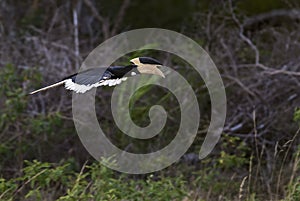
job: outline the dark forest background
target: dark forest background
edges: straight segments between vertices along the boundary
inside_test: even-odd
[[[62,1],[34,0],[30,1],[0,0],[0,158],[0,200],[202,200],[300,200],[300,148],[299,143],[300,103],[300,2],[296,0],[211,0],[185,0],[144,1],[132,0],[99,1],[93,0]],[[164,28],[179,32],[193,39],[209,53],[221,74],[226,88],[227,102],[227,117],[225,127],[221,138],[213,152],[203,160],[198,160],[198,153],[210,119],[210,100],[205,85],[189,64],[174,55],[163,52],[148,50],[136,52],[119,59],[116,63],[125,65],[133,56],[152,56],[166,64],[186,77],[197,94],[201,111],[201,127],[193,145],[179,161],[164,170],[146,175],[128,175],[113,171],[100,164],[90,156],[81,143],[76,132],[72,118],[72,93],[62,87],[53,89],[31,96],[26,96],[29,91],[57,82],[66,76],[76,72],[89,52],[110,37],[128,30],[147,27]],[[170,110],[166,131],[159,138],[147,143],[125,137],[114,125],[109,105],[112,89],[105,87],[97,90],[96,103],[97,113],[101,118],[100,123],[108,137],[118,146],[133,152],[150,152],[162,148],[172,140],[180,122],[176,110],[178,104],[171,95],[166,96],[167,92],[154,86],[150,86],[139,92],[139,100],[134,100],[131,112],[132,118],[138,125],[146,126],[149,122],[147,110],[158,102]],[[111,158],[105,162],[114,162]]]

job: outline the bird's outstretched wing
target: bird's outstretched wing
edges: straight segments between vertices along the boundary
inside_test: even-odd
[[[121,83],[121,82],[126,80],[127,78],[128,77],[123,77],[124,74],[116,74],[116,69],[120,69],[125,67],[112,67],[108,68],[92,68],[72,75],[65,78],[61,81],[59,82],[34,91],[29,94],[34,94],[38,92],[46,90],[60,85],[65,84],[65,88],[71,90],[75,91],[77,93],[84,93],[94,87],[105,86],[114,86]]]
[[[126,80],[128,78],[126,77],[118,77],[112,73],[108,68],[107,70],[100,68],[96,68],[94,69],[90,69],[74,75],[68,77],[64,79],[65,81],[65,88],[71,90],[75,91],[77,93],[84,93],[94,87],[105,86],[114,86],[121,83],[121,82]]]

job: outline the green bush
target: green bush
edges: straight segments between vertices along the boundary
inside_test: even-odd
[[[188,195],[187,186],[187,181],[182,177],[158,177],[153,175],[149,175],[143,179],[130,179],[128,175],[124,174],[115,174],[115,172],[101,165],[97,162],[88,165],[84,165],[80,172],[76,172],[69,167],[73,166],[69,162],[59,165],[51,164],[46,162],[44,163],[35,160],[31,162],[25,160],[26,166],[22,171],[22,176],[6,180],[3,178],[0,179],[0,196],[1,200],[72,200],[76,201],[79,200],[163,200],[181,200]]]

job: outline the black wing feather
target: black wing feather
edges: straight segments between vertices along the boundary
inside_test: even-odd
[[[111,74],[104,68],[92,68],[87,70],[86,70],[72,75],[65,78],[64,79],[64,80],[68,79],[72,79],[72,82],[82,85],[87,85],[94,84],[104,79],[109,79],[111,78]]]
[[[93,68],[74,74],[63,79],[64,80],[68,79],[72,79],[72,82],[82,85],[89,85],[97,83],[101,81],[102,80],[115,79],[124,77],[125,75],[135,67],[134,65],[131,65],[127,66],[112,66],[108,68]]]

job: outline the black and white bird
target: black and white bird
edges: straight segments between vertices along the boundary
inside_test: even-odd
[[[72,75],[65,78],[61,81],[34,91],[29,94],[34,94],[38,92],[46,90],[54,87],[59,86],[64,84],[66,89],[74,91],[77,93],[84,93],[89,90],[95,87],[104,86],[114,86],[119,84],[123,81],[130,77],[140,74],[149,74],[158,75],[162,77],[165,77],[162,71],[158,69],[163,65],[155,59],[148,57],[138,57],[130,60],[130,65],[124,66],[111,66],[107,68],[92,68]]]

